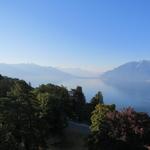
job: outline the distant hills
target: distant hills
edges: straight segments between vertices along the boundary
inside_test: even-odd
[[[30,83],[34,86],[38,86],[40,84],[53,83],[55,84],[60,83],[66,81],[70,79],[79,78],[91,78],[96,77],[96,74],[89,71],[78,68],[65,68],[51,67],[47,67],[34,64],[23,64],[25,63],[19,64],[10,64],[0,63],[0,74],[4,76],[8,76],[9,77],[22,79],[26,81],[27,82],[32,82]]]
[[[110,71],[108,71],[102,74],[101,77],[103,80],[115,82],[121,82],[126,81],[124,82],[130,81],[141,82],[146,81],[150,81],[150,61],[143,60],[143,61],[134,62],[130,62],[122,65]]]
[[[91,78],[98,77],[98,73],[86,70],[79,68],[63,68],[59,67],[58,69],[64,72],[68,73],[77,77],[86,78]]]
[[[74,78],[74,76],[68,73],[66,73],[62,71],[52,67],[45,67],[34,64],[2,64],[1,62],[0,67],[0,74],[2,74],[4,76],[9,76],[9,77],[22,79],[28,82],[31,82],[33,85],[34,86],[44,83],[56,83],[62,80],[66,80]]]
[[[8,76],[9,77],[22,79],[28,82],[32,82],[30,83],[34,86],[36,86],[43,83],[55,83],[53,84],[61,83],[61,81],[66,81],[70,79],[79,78],[94,78],[98,76],[97,74],[89,71],[78,68],[60,68],[40,66],[35,64],[8,64],[0,63],[0,74],[4,76]],[[105,81],[110,81],[115,83],[118,82],[128,82],[133,81],[138,82],[149,81],[150,83],[150,61],[142,60],[144,61],[133,62],[129,62],[118,67],[112,70],[106,72],[101,75],[100,78]]]

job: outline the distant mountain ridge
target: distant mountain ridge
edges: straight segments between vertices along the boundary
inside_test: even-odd
[[[9,77],[22,79],[28,82],[31,82],[31,84],[36,85],[47,83],[53,82],[51,83],[57,83],[58,81],[72,79],[70,78],[74,78],[74,76],[68,73],[66,73],[57,69],[53,67],[47,67],[41,66],[34,64],[8,64],[0,63],[0,74],[4,75],[2,76],[7,76]]]
[[[96,72],[83,69],[79,68],[64,68],[58,67],[58,69],[62,71],[73,75],[77,77],[79,77],[83,78],[81,77],[86,78],[94,78],[98,77],[98,73],[96,73]]]
[[[115,81],[136,81],[140,82],[145,81],[150,81],[150,61],[144,60],[140,61],[136,61],[127,63],[120,66],[110,71],[108,71],[102,74],[101,77],[103,80],[112,81],[110,80]]]

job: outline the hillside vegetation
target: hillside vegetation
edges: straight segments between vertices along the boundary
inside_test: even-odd
[[[8,77],[0,76],[0,149],[5,150],[49,150],[47,149],[56,150],[93,150],[105,150],[140,149],[138,150],[145,149],[150,145],[150,118],[147,114],[134,111],[132,108],[127,108],[120,112],[116,110],[115,105],[106,105],[103,101],[103,96],[101,92],[98,91],[88,104],[82,91],[82,87],[79,86],[75,89],[69,91],[66,87],[54,85],[53,84],[41,85],[36,88],[31,87],[31,85],[22,80],[9,78]]]

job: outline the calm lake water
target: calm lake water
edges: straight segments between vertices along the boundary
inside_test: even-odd
[[[132,107],[138,111],[142,111],[150,113],[150,83],[148,82],[144,82],[140,83],[136,82],[114,83],[106,83],[99,79],[70,79],[72,80],[63,81],[55,84],[62,85],[63,85],[69,89],[74,88],[76,88],[77,85],[82,86],[84,94],[85,94],[87,102],[88,100],[89,102],[91,98],[99,91],[100,91],[103,93],[104,99],[105,104],[116,104],[117,108],[117,109],[121,109],[125,107]]]

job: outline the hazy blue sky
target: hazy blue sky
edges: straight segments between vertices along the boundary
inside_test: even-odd
[[[18,63],[22,62],[29,63],[35,63],[43,65],[74,67],[79,67],[89,69],[94,69],[98,68],[100,70],[107,69],[126,62],[135,60],[148,59],[150,58],[150,0],[0,0],[0,62],[11,63]]]

